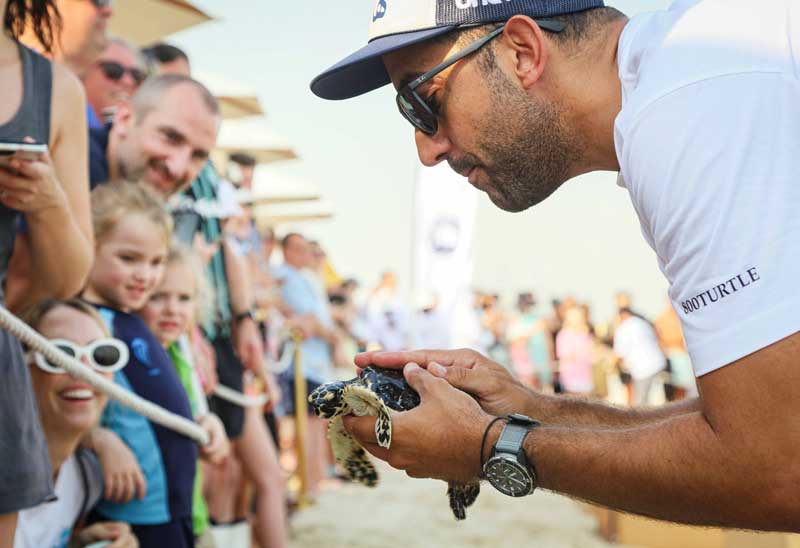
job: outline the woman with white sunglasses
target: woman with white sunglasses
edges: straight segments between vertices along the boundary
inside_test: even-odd
[[[31,350],[26,353],[42,426],[46,437],[53,474],[56,499],[20,512],[13,548],[64,546],[83,546],[104,541],[109,548],[134,548],[139,545],[126,523],[95,523],[79,532],[73,532],[102,494],[102,473],[98,461],[90,451],[78,448],[80,441],[89,430],[97,425],[107,401],[107,396],[48,361],[42,354]],[[122,341],[110,337],[106,326],[94,308],[79,300],[47,300],[32,307],[24,315],[25,321],[64,352],[76,358],[109,379],[128,362],[128,348]]]

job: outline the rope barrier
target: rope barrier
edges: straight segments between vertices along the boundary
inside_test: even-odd
[[[264,406],[269,400],[269,398],[265,393],[258,396],[251,396],[244,394],[219,383],[214,390],[214,395],[228,402],[243,408],[252,407],[259,407]]]
[[[31,348],[42,353],[48,360],[61,367],[74,377],[80,379],[95,388],[107,394],[112,399],[144,416],[151,421],[183,435],[204,446],[209,442],[207,433],[196,423],[152,403],[108,380],[84,364],[61,351],[38,333],[11,313],[4,307],[0,306],[0,325]]]

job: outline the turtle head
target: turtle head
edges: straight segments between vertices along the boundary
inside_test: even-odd
[[[327,383],[317,388],[309,395],[308,400],[314,409],[316,415],[325,419],[334,417],[342,414],[346,407],[343,396],[346,383],[341,381],[334,381],[336,382]]]

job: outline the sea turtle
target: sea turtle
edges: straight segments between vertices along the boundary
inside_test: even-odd
[[[378,475],[364,448],[343,428],[342,416],[350,414],[358,416],[370,415],[377,417],[375,425],[376,438],[379,445],[387,449],[391,446],[392,432],[391,413],[410,410],[420,404],[420,397],[406,382],[401,371],[370,366],[363,369],[359,376],[350,380],[333,382],[322,385],[311,393],[309,399],[318,417],[331,419],[328,431],[335,457],[352,479],[372,488],[378,483]],[[450,506],[456,519],[463,520],[466,516],[465,508],[471,505],[479,495],[479,483],[475,482],[466,485],[450,483],[447,490]]]

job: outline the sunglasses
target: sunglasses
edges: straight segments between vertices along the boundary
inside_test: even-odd
[[[112,0],[90,0],[90,1],[96,8],[101,9],[105,8],[113,6],[112,5]]]
[[[99,61],[98,64],[105,77],[116,82],[119,81],[127,72],[131,77],[138,87],[145,80],[147,75],[145,71],[135,67],[126,67],[119,63],[114,61]]]
[[[113,338],[104,338],[95,341],[86,346],[81,346],[71,341],[62,339],[53,339],[49,341],[58,349],[74,359],[80,359],[85,356],[92,368],[101,373],[112,373],[120,370],[128,364],[129,352],[127,345],[123,341]],[[50,362],[42,353],[30,350],[27,354],[28,361],[33,363],[46,372],[53,374],[62,374],[67,373],[64,369]]]
[[[435,135],[438,130],[438,122],[436,109],[432,108],[428,102],[417,93],[416,89],[452,65],[477,51],[501,34],[505,28],[505,24],[492,32],[468,45],[451,57],[402,87],[397,93],[396,101],[401,114],[418,130],[430,136]],[[567,27],[563,22],[534,19],[541,29],[557,33],[561,32]]]

